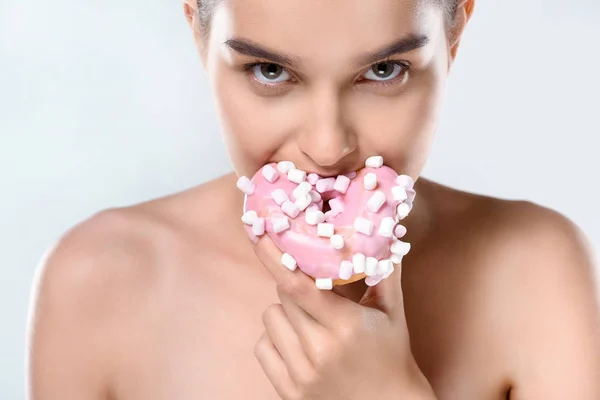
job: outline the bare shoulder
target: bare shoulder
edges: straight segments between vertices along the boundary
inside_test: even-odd
[[[460,261],[455,266],[468,283],[460,287],[469,292],[470,323],[489,355],[492,347],[496,349],[507,383],[511,388],[511,399],[540,398],[565,398],[594,399],[600,396],[598,381],[600,374],[600,329],[596,279],[591,248],[581,230],[570,220],[558,212],[527,201],[510,201],[444,189],[454,208],[447,214],[457,238],[454,242],[453,259]]]
[[[184,210],[194,202],[203,203],[204,192],[210,192],[212,182],[192,190],[128,207],[105,210],[88,218],[67,231],[43,257],[38,268],[33,288],[29,326],[29,388],[31,399],[110,398],[110,383],[112,371],[118,370],[119,354],[125,339],[135,333],[160,307],[160,294],[177,272],[172,261],[194,242],[195,251],[201,252],[203,233],[201,229],[203,214]],[[67,393],[60,388],[69,388]]]

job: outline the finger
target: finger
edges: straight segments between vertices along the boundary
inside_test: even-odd
[[[295,390],[295,385],[289,375],[286,365],[266,332],[263,332],[254,349],[255,356],[265,374],[270,381],[278,395],[283,399],[289,398],[289,394]]]
[[[387,314],[392,321],[405,322],[404,306],[402,286],[402,264],[395,264],[391,273],[387,278],[382,280],[376,285],[368,288],[363,297],[359,303],[364,306],[377,309]]]
[[[255,246],[255,252],[274,278],[278,287],[278,293],[284,293],[290,298],[316,321],[325,326],[329,326],[343,310],[351,302],[331,292],[318,289],[313,279],[298,269],[291,271],[282,265],[281,258],[282,254],[270,238],[263,235]],[[294,317],[302,314],[294,313]]]
[[[292,379],[305,374],[312,369],[312,365],[309,360],[300,340],[296,332],[290,322],[281,304],[273,304],[267,308],[263,314],[263,322],[268,335],[286,365]]]

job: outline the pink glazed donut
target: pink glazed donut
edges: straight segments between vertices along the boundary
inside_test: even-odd
[[[318,289],[329,290],[335,285],[347,284],[364,278],[367,285],[372,286],[391,275],[395,266],[410,249],[410,244],[399,240],[406,232],[405,227],[397,223],[411,212],[415,195],[413,179],[406,175],[399,175],[384,164],[381,156],[368,157],[362,170],[333,177],[324,178],[296,169],[292,162],[286,161],[264,165],[251,179],[243,176],[238,179],[237,186],[245,195],[242,221],[249,236],[253,237],[268,234],[283,254],[281,261],[284,266],[292,270],[297,268],[315,279]]]

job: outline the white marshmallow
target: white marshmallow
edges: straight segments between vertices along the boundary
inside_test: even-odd
[[[339,274],[339,278],[343,280],[347,280],[350,279],[353,273],[353,264],[350,262],[345,260],[341,262],[341,264]]]
[[[359,217],[355,219],[354,224],[354,229],[358,232],[369,236],[372,234],[374,226],[372,222],[370,220],[360,217]]]
[[[325,220],[325,215],[319,210],[310,209],[309,211],[307,208],[307,211],[305,215],[305,220],[308,224],[313,226],[324,222]]]
[[[283,265],[287,268],[292,271],[296,270],[297,266],[297,263],[295,259],[290,254],[286,253],[284,253],[281,258],[281,261]]]
[[[401,225],[397,225],[394,229],[394,236],[399,239],[406,235],[407,231],[407,229],[405,226]]]
[[[321,177],[318,175],[314,173],[309,173],[307,177],[307,181],[312,185],[314,186]]]
[[[308,193],[304,193],[299,195],[301,197],[297,197],[295,202],[293,203],[300,209],[298,210],[304,211],[311,203],[311,197]]]
[[[260,236],[264,234],[265,232],[265,220],[262,218],[257,218],[254,222],[252,226],[252,231],[255,236]]]
[[[317,235],[321,237],[329,237],[333,236],[334,232],[334,225],[329,223],[319,223],[317,226]]]
[[[289,201],[289,198],[286,192],[282,189],[277,189],[271,193],[271,196],[277,205],[281,206],[284,202]]]
[[[367,257],[366,260],[365,276],[375,276],[377,273],[378,260],[376,258],[372,257]]]
[[[378,262],[377,273],[379,275],[385,276],[389,271],[389,270],[393,268],[393,264],[391,260],[389,259],[383,259],[385,260],[381,260]]]
[[[397,254],[403,256],[405,256],[410,251],[411,247],[410,243],[401,241],[397,240],[391,245],[390,250],[393,254]]]
[[[311,201],[314,203],[318,203],[322,198],[320,194],[316,191],[315,190],[311,190],[309,193],[310,197],[311,197]]]
[[[295,169],[295,165],[293,162],[289,161],[282,161],[277,164],[277,168],[281,173],[286,174],[292,169]]]
[[[392,197],[393,197],[395,201],[402,202],[406,200],[407,200],[408,196],[407,192],[405,188],[401,186],[395,186],[391,188],[392,193]]]
[[[401,220],[405,218],[409,215],[410,211],[410,206],[406,203],[402,203],[397,206],[396,210],[396,214],[398,219]]]
[[[379,235],[385,237],[391,238],[393,236],[394,228],[396,224],[396,222],[394,218],[390,217],[386,217],[382,219],[378,232]]]
[[[383,275],[383,279],[387,279],[394,271],[395,269],[393,265],[392,265],[391,269],[390,269],[386,272],[387,273]]]
[[[336,179],[334,184],[333,189],[341,193],[346,193],[347,190],[350,184],[350,178],[347,178],[349,177],[343,175],[339,175]]]
[[[383,157],[379,156],[372,156],[366,159],[365,166],[371,168],[380,168],[383,164]]]
[[[315,280],[316,286],[318,289],[323,290],[331,290],[333,287],[333,282],[332,278],[319,278]]]
[[[411,176],[405,175],[399,175],[396,179],[396,183],[406,189],[412,189],[414,186],[414,181]]]
[[[330,241],[333,248],[338,250],[344,248],[345,242],[343,236],[338,234],[335,234],[331,236]]]
[[[253,225],[254,221],[258,218],[256,211],[252,210],[245,212],[241,219],[242,221],[243,222],[248,225]]]
[[[363,184],[365,189],[368,190],[374,190],[377,186],[377,178],[376,174],[371,172],[366,174],[363,179]]]
[[[392,254],[390,260],[391,258],[392,263],[397,264],[401,264],[402,262],[403,256],[399,254]]]
[[[375,286],[379,283],[380,283],[383,278],[383,277],[379,275],[374,275],[376,276],[367,276],[365,279],[365,284],[368,286]]]
[[[320,193],[322,193],[333,190],[334,185],[336,179],[332,177],[328,178],[318,180],[315,186],[317,191]]]
[[[293,218],[297,217],[300,211],[299,207],[295,204],[288,200],[284,202],[281,206],[283,212],[292,218]]]
[[[385,194],[381,191],[376,191],[367,202],[367,209],[371,212],[375,213],[379,211],[379,210],[383,205],[386,201]]]
[[[262,174],[265,179],[269,182],[272,183],[276,181],[279,176],[278,172],[274,167],[269,164],[266,164],[262,169]]]
[[[337,197],[329,200],[329,204],[330,210],[338,214],[344,211],[344,204],[341,198]]]
[[[305,181],[306,177],[306,172],[298,169],[293,168],[288,171],[287,176],[289,181],[299,184]]]
[[[354,272],[356,274],[360,274],[365,272],[366,266],[366,258],[364,254],[360,253],[357,253],[353,255],[352,264],[353,262]]]
[[[237,183],[237,188],[247,195],[252,195],[254,192],[256,188],[255,184],[247,177],[246,176],[242,176],[238,178]]]
[[[325,211],[324,217],[325,215],[325,221],[330,222],[332,222],[335,217],[340,214],[338,211],[335,211],[331,210],[326,212]]]
[[[312,190],[312,186],[308,182],[304,181],[299,184],[292,192],[294,199],[296,199],[302,196],[303,195],[307,194]]]
[[[275,217],[271,218],[272,226],[273,226],[273,230],[275,233],[279,233],[284,231],[290,228],[289,218],[286,216],[282,216],[278,217]]]

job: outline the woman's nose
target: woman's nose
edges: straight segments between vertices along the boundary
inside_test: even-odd
[[[348,117],[345,113],[343,105],[339,95],[334,94],[333,91],[322,92],[310,100],[309,113],[306,118],[303,130],[297,139],[299,149],[318,167],[334,167],[346,156],[356,150],[356,137],[348,123]]]

